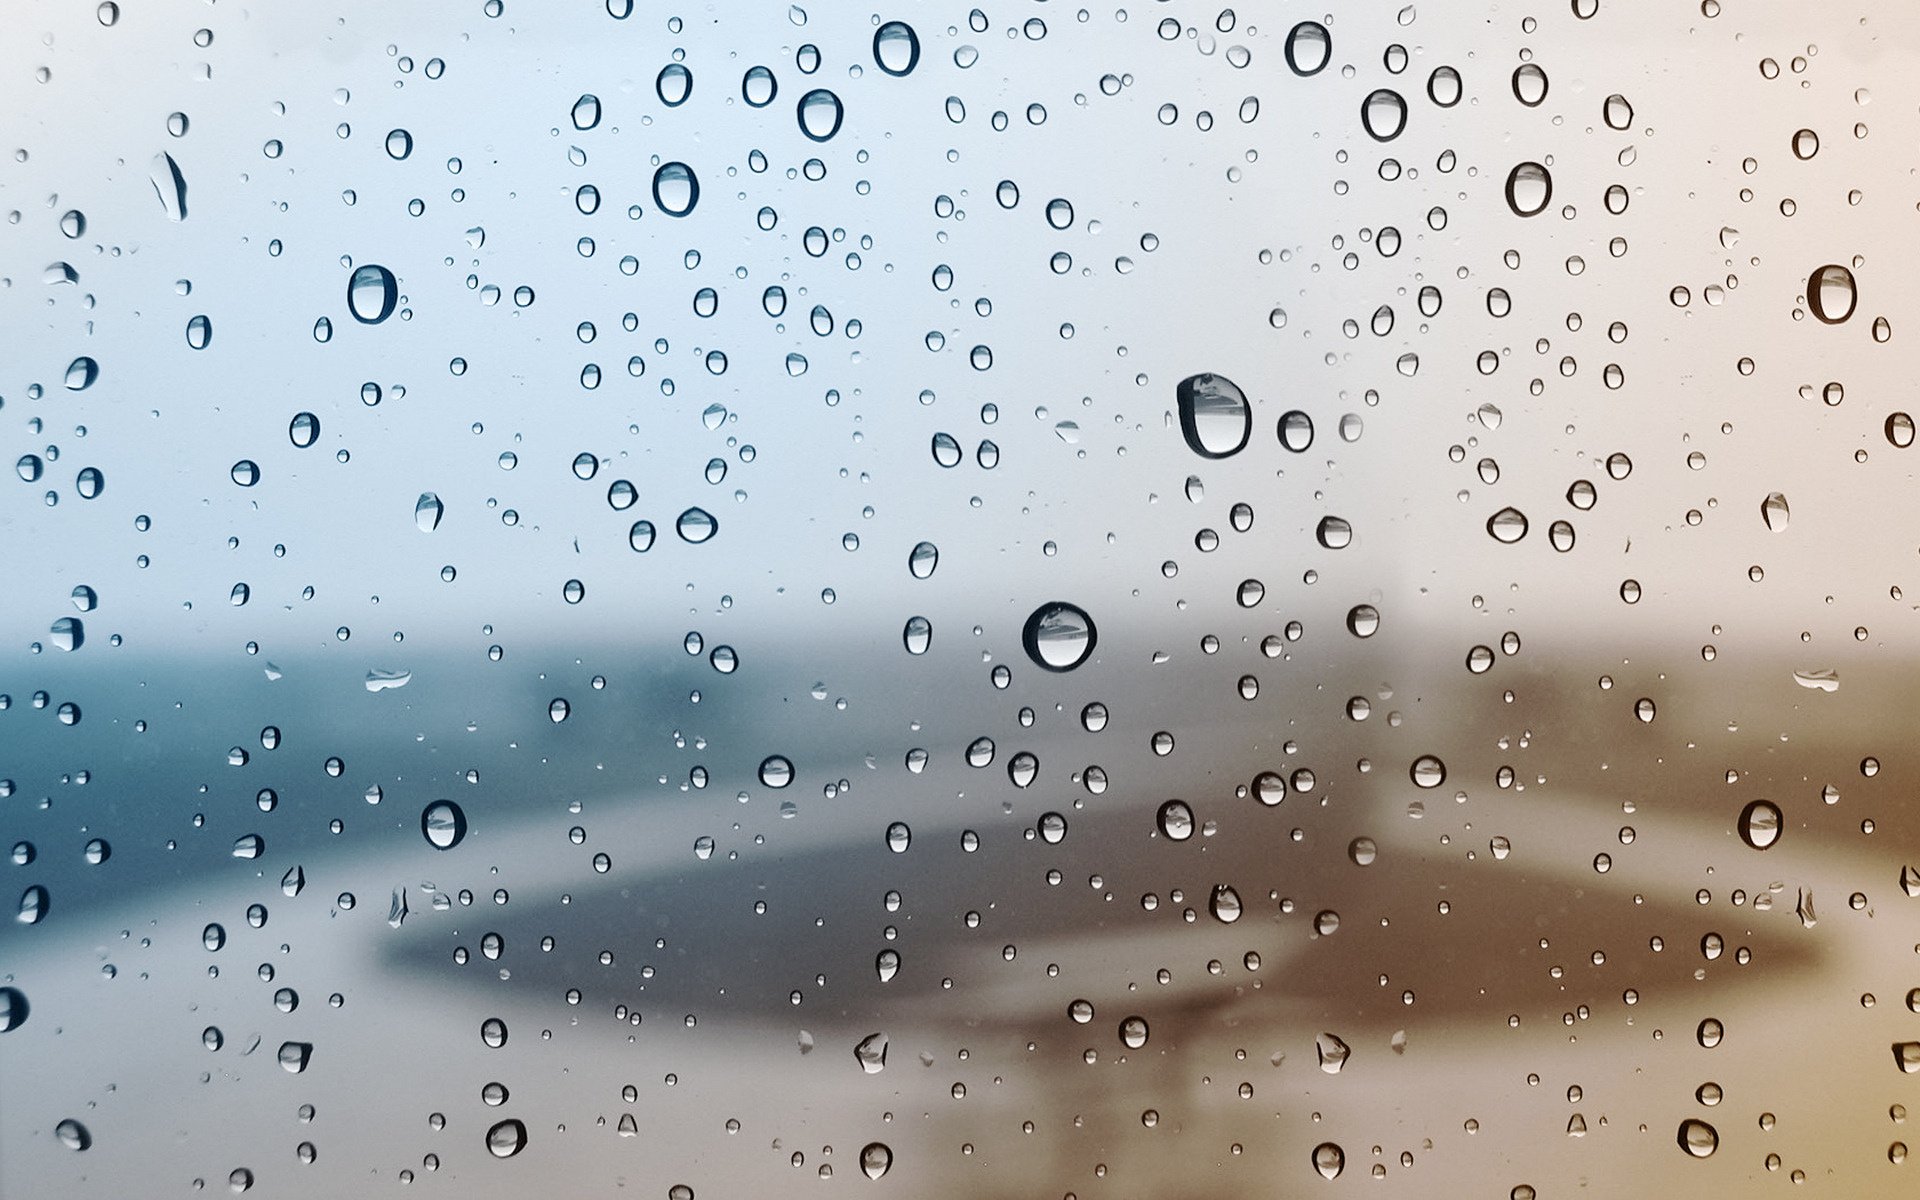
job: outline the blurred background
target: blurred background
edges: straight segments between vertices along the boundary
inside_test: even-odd
[[[1913,810],[1919,544],[1910,389],[1920,13],[1892,2],[1816,7],[1771,0],[1388,6],[635,4],[625,0],[293,5],[32,2],[1,51],[0,486],[0,865],[13,918],[0,925],[0,1196],[764,1195],[1047,1196],[1754,1194],[1912,1195],[1907,1106],[1920,1099],[1920,816]]]

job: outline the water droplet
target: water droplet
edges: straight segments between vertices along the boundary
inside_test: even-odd
[[[766,758],[759,764],[758,775],[762,784],[770,788],[779,789],[787,786],[793,781],[794,769],[789,759],[779,755],[774,755]]]
[[[88,1129],[79,1121],[70,1118],[59,1121],[55,1128],[55,1136],[63,1146],[72,1151],[85,1151],[92,1146],[92,1137]]]
[[[1230,924],[1238,920],[1243,912],[1242,900],[1236,889],[1230,885],[1222,884],[1214,886],[1209,897],[1208,906],[1209,912],[1220,922]]]
[[[1777,843],[1783,831],[1783,814],[1779,807],[1770,801],[1763,799],[1748,802],[1739,815],[1737,826],[1739,835],[1748,846],[1757,850],[1767,850]]]
[[[795,109],[799,126],[804,135],[814,142],[827,142],[840,130],[844,115],[842,103],[835,93],[826,89],[813,89],[801,96]]]
[[[1351,524],[1347,519],[1331,515],[1321,519],[1316,529],[1316,539],[1323,548],[1331,550],[1345,549],[1352,544],[1353,532]]]
[[[630,528],[628,538],[631,549],[643,553],[650,549],[656,537],[656,529],[652,522],[643,519],[634,522]]]
[[[1427,83],[1427,94],[1434,104],[1443,108],[1449,108],[1457,104],[1463,96],[1464,87],[1462,77],[1457,69],[1449,65],[1442,65],[1432,70]]]
[[[1771,531],[1777,532],[1786,528],[1790,518],[1790,511],[1786,497],[1781,492],[1772,492],[1761,503],[1761,513],[1766,527]]]
[[[494,1124],[486,1134],[487,1150],[496,1158],[509,1158],[524,1150],[528,1139],[525,1125],[519,1119],[507,1119]]]
[[[25,995],[19,989],[9,986],[0,986],[0,1033],[10,1032],[24,1023],[29,1015],[30,1007]]]
[[[691,167],[681,161],[663,163],[655,172],[652,183],[652,193],[656,206],[667,215],[681,217],[688,215],[698,202],[700,194],[699,182]]]
[[[1689,1118],[1680,1124],[1677,1134],[1677,1144],[1688,1154],[1696,1158],[1708,1158],[1718,1147],[1719,1141],[1717,1131],[1711,1124],[1696,1118]]]
[[[661,69],[656,78],[656,93],[662,102],[670,107],[676,107],[686,102],[692,90],[693,80],[691,72],[684,64],[670,63]]]
[[[257,464],[251,460],[243,459],[233,464],[230,470],[230,477],[235,484],[242,487],[251,487],[257,484],[261,476],[261,471]]]
[[[757,108],[765,107],[777,96],[778,82],[771,69],[763,65],[750,67],[743,77],[741,88],[742,97],[749,106]]]
[[[155,156],[150,165],[150,180],[160,200],[167,219],[176,222],[183,221],[187,215],[187,184],[177,162],[168,154],[162,153]]]
[[[1408,111],[1404,98],[1397,92],[1390,89],[1376,89],[1363,100],[1361,111],[1362,124],[1368,134],[1378,142],[1388,142],[1398,137],[1406,127]]]
[[[1381,621],[1379,612],[1373,605],[1363,604],[1352,607],[1347,614],[1346,623],[1348,630],[1353,636],[1361,638],[1371,637],[1378,631]]]
[[[901,955],[896,951],[889,948],[880,952],[876,957],[875,964],[877,977],[883,984],[891,981],[897,974],[901,965]]]
[[[305,1070],[311,1058],[313,1047],[311,1043],[288,1041],[282,1043],[277,1052],[277,1060],[282,1068],[290,1074],[299,1074]]]
[[[1807,285],[1807,299],[1810,310],[1816,319],[1825,324],[1839,324],[1851,317],[1857,304],[1857,292],[1855,278],[1847,267],[1835,263],[1818,267],[1811,275]]]
[[[1121,1042],[1130,1049],[1138,1049],[1144,1046],[1149,1039],[1150,1031],[1148,1023],[1142,1016],[1130,1015],[1120,1022],[1118,1033]]]
[[[1884,433],[1888,442],[1897,448],[1907,448],[1913,445],[1915,438],[1915,424],[1911,415],[1903,411],[1896,411],[1887,417],[1884,424]]]
[[[1300,410],[1290,410],[1280,417],[1277,426],[1277,431],[1280,442],[1287,450],[1297,453],[1304,452],[1312,445],[1314,434],[1314,425],[1310,415]]]
[[[1633,117],[1633,109],[1631,104],[1622,94],[1614,93],[1606,97],[1603,103],[1603,120],[1608,127],[1617,131],[1625,131],[1630,127]]]
[[[1792,153],[1802,161],[1809,160],[1817,154],[1819,147],[1819,137],[1812,129],[1802,128],[1794,133],[1791,142]]]
[[[1023,629],[1022,643],[1029,658],[1044,670],[1062,672],[1073,670],[1086,661],[1097,645],[1097,629],[1090,615],[1078,606],[1062,601],[1054,601],[1040,606],[1028,618]]]
[[[920,46],[916,31],[905,22],[894,20],[883,23],[875,32],[872,44],[873,58],[882,71],[891,76],[900,77],[910,74],[917,65],[920,55]]]
[[[350,277],[347,297],[349,309],[356,320],[365,324],[378,324],[392,315],[398,300],[397,281],[392,272],[385,267],[375,264],[365,264],[356,268]]]
[[[1312,1152],[1312,1162],[1315,1169],[1326,1180],[1335,1180],[1342,1172],[1345,1165],[1345,1157],[1343,1149],[1335,1143],[1327,1142],[1317,1145]]]
[[[1902,1073],[1920,1073],[1920,1041],[1892,1043],[1892,1052],[1896,1063]]]
[[[424,808],[421,817],[421,831],[428,843],[438,850],[451,850],[461,842],[467,834],[468,824],[463,809],[455,802],[443,799],[434,801]]]
[[[1319,1067],[1326,1074],[1338,1074],[1350,1059],[1350,1047],[1342,1039],[1331,1033],[1324,1032],[1316,1037],[1316,1049]]]
[[[874,1142],[864,1146],[860,1153],[860,1164],[862,1172],[871,1180],[878,1180],[888,1173],[893,1161],[893,1153],[885,1143]]]
[[[601,118],[601,102],[595,94],[587,93],[580,96],[573,105],[571,112],[571,119],[576,130],[584,131],[596,128]]]
[[[71,361],[64,374],[64,386],[71,391],[81,391],[91,386],[98,378],[99,370],[96,360],[87,356],[80,356]]]
[[[889,824],[886,831],[886,843],[890,851],[897,853],[903,853],[911,846],[911,829],[906,823],[896,821]]]
[[[1246,445],[1251,431],[1251,406],[1244,392],[1226,376],[1202,372],[1179,382],[1176,393],[1178,413],[1183,436],[1192,450],[1204,458],[1217,459],[1232,456]]]
[[[683,540],[691,544],[699,544],[708,541],[717,534],[718,524],[717,519],[705,510],[697,507],[692,507],[682,512],[676,520],[676,531]]]
[[[404,160],[410,156],[413,148],[413,140],[409,131],[399,128],[390,131],[385,140],[385,149],[389,156],[396,161]]]
[[[1549,92],[1549,80],[1544,70],[1537,63],[1527,62],[1517,67],[1512,74],[1510,84],[1514,97],[1526,107],[1536,107],[1543,102]]]
[[[414,520],[417,528],[424,533],[431,533],[438,527],[444,512],[444,505],[435,492],[423,492],[417,499],[414,514]]]
[[[48,891],[43,885],[28,885],[22,894],[16,912],[16,919],[20,924],[31,925],[38,924],[46,915],[50,900]]]
[[[303,411],[295,414],[289,425],[289,438],[294,446],[300,448],[310,448],[317,440],[320,430],[319,418],[312,412]]]
[[[480,1032],[483,1044],[489,1048],[498,1049],[505,1045],[509,1036],[509,1031],[504,1021],[498,1018],[487,1018],[482,1023]]]
[[[1510,506],[1501,509],[1488,519],[1486,526],[1488,532],[1495,540],[1505,544],[1517,543],[1527,534],[1529,527],[1528,518],[1517,509]]]
[[[558,724],[567,720],[570,714],[570,703],[564,698],[555,698],[549,703],[548,713],[550,722]]]
[[[1194,815],[1190,806],[1184,801],[1176,799],[1164,802],[1158,810],[1157,821],[1162,835],[1173,841],[1184,841],[1190,838],[1194,830]]]
[[[1326,67],[1331,57],[1331,36],[1326,26],[1314,21],[1301,21],[1291,29],[1284,43],[1284,55],[1287,65],[1297,76],[1308,77],[1314,75]]]
[[[876,1032],[862,1039],[855,1047],[856,1059],[866,1074],[877,1074],[885,1068],[889,1041],[885,1032]]]
[[[64,617],[55,620],[50,627],[49,640],[54,648],[64,651],[73,651],[79,649],[84,643],[85,632],[82,619],[71,617]]]
[[[910,552],[908,565],[910,573],[914,579],[928,579],[937,568],[939,556],[938,548],[932,542],[922,541],[917,543]]]
[[[1505,197],[1512,212],[1521,217],[1533,217],[1546,209],[1552,197],[1552,180],[1548,169],[1540,163],[1528,161],[1516,165],[1510,172],[1505,185]]]

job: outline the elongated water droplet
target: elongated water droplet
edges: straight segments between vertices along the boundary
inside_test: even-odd
[[[96,360],[87,356],[80,356],[71,361],[64,374],[64,386],[71,391],[81,391],[87,389],[98,379],[99,369]]]
[[[1807,287],[1807,299],[1810,310],[1816,319],[1825,324],[1840,324],[1852,316],[1857,304],[1857,290],[1854,276],[1847,267],[1837,264],[1828,264],[1818,268],[1810,275]]]
[[[414,515],[415,525],[421,532],[430,533],[436,529],[442,518],[444,511],[444,505],[435,492],[423,492],[417,500]]]
[[[874,1142],[864,1146],[860,1153],[860,1164],[862,1172],[871,1180],[878,1180],[888,1172],[893,1162],[893,1152],[885,1143]]]
[[[1277,432],[1281,444],[1289,451],[1300,453],[1310,448],[1314,437],[1314,425],[1310,415],[1300,410],[1290,410],[1281,416],[1277,424]]]
[[[1190,838],[1194,830],[1194,815],[1190,806],[1184,801],[1176,799],[1164,802],[1159,808],[1157,822],[1162,835],[1173,841],[1184,841]]]
[[[1916,432],[1915,423],[1911,415],[1903,411],[1896,411],[1887,417],[1884,424],[1884,434],[1889,443],[1897,448],[1908,448],[1914,444]]]
[[[1326,1142],[1318,1145],[1312,1150],[1312,1162],[1315,1169],[1325,1180],[1335,1180],[1342,1172],[1345,1165],[1345,1157],[1343,1149],[1335,1143]]]
[[[167,219],[176,222],[183,221],[187,215],[187,184],[179,166],[170,154],[162,153],[155,156],[150,165],[150,180],[160,200]]]
[[[885,1032],[876,1032],[862,1039],[855,1047],[856,1060],[866,1074],[876,1074],[882,1071],[886,1064],[889,1040]]]
[[[16,912],[16,919],[19,923],[27,925],[36,925],[46,917],[50,900],[48,891],[43,885],[28,885],[22,894]]]
[[[385,150],[391,158],[401,162],[410,156],[413,148],[413,140],[409,131],[397,128],[390,131],[385,142]]]
[[[1781,492],[1774,492],[1765,497],[1761,505],[1763,521],[1768,529],[1776,532],[1784,529],[1789,522],[1790,514],[1787,498]]]
[[[813,89],[801,96],[795,109],[799,126],[804,135],[814,142],[826,142],[836,135],[841,127],[844,115],[842,103],[835,93],[826,89]]]
[[[1209,912],[1220,922],[1230,924],[1238,920],[1244,911],[1242,901],[1238,891],[1229,884],[1215,885],[1210,894],[1208,904]]]
[[[1247,443],[1251,430],[1251,406],[1243,390],[1224,375],[1201,373],[1183,379],[1176,388],[1177,409],[1183,437],[1194,452],[1208,459],[1226,458],[1240,451]]]
[[[662,164],[655,172],[652,183],[652,192],[656,206],[668,216],[686,217],[698,203],[700,192],[699,182],[691,167],[684,163],[675,161]]]
[[[350,277],[347,296],[349,309],[355,319],[364,324],[377,324],[387,319],[394,311],[398,301],[397,281],[392,272],[385,267],[375,264],[365,264],[356,268]]]
[[[466,836],[468,825],[463,809],[455,802],[443,799],[434,801],[424,808],[421,818],[421,831],[428,843],[438,850],[450,850],[459,844]]]
[[[1331,57],[1331,36],[1326,26],[1314,21],[1301,21],[1291,29],[1284,43],[1284,57],[1289,68],[1297,75],[1304,77],[1315,75],[1327,65]]]
[[[584,131],[596,128],[601,118],[601,102],[595,94],[587,93],[580,96],[573,105],[571,112],[571,119],[576,130]]]
[[[319,437],[320,425],[318,416],[311,412],[303,411],[295,414],[289,425],[289,438],[293,445],[299,448],[311,447]]]
[[[693,84],[692,72],[684,65],[679,63],[671,63],[661,69],[656,78],[656,93],[664,104],[670,107],[677,107],[689,98]]]
[[[1505,185],[1505,196],[1510,209],[1518,216],[1529,217],[1537,215],[1546,209],[1552,197],[1552,180],[1548,169],[1540,163],[1528,161],[1516,165],[1510,172]]]
[[[742,97],[750,107],[760,108],[770,104],[777,96],[778,82],[771,69],[763,65],[752,66],[744,75],[741,87]]]
[[[1380,142],[1392,141],[1404,131],[1407,121],[1407,106],[1403,97],[1397,92],[1390,89],[1376,89],[1363,100],[1361,111],[1362,124],[1369,136]]]
[[[1536,107],[1544,101],[1549,91],[1549,80],[1543,68],[1536,63],[1529,62],[1522,64],[1513,71],[1510,81],[1511,90],[1516,99],[1525,106]]]
[[[1316,1039],[1316,1049],[1319,1067],[1325,1073],[1338,1074],[1346,1064],[1351,1054],[1350,1047],[1339,1037],[1329,1032],[1322,1032]]]
[[[1055,672],[1071,671],[1086,661],[1097,644],[1097,629],[1089,614],[1076,605],[1061,600],[1040,605],[1028,618],[1022,631],[1022,644],[1030,660],[1045,670]]]
[[[875,964],[877,976],[880,982],[885,983],[890,982],[898,973],[901,963],[901,957],[898,951],[891,949],[881,950],[876,957]]]
[[[1443,108],[1450,108],[1457,104],[1463,96],[1464,88],[1463,80],[1457,68],[1443,64],[1432,71],[1427,82],[1427,94],[1434,104]]]
[[[900,77],[911,73],[919,61],[920,45],[916,32],[906,22],[894,20],[883,23],[875,32],[872,45],[873,58],[882,71],[891,76]]]
[[[1740,813],[1737,824],[1739,836],[1750,848],[1766,851],[1777,843],[1783,831],[1783,814],[1779,807],[1770,801],[1763,799],[1758,799],[1748,803]]]

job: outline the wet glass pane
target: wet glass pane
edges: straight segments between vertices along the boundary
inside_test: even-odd
[[[1894,0],[1836,7],[1763,0],[1264,5],[502,3],[19,4],[0,52],[0,450],[14,472],[0,492],[0,899],[0,1195],[212,1194],[1059,1197],[1750,1195],[1795,1183],[1849,1197],[1912,1195],[1907,1107],[1920,1100],[1920,815],[1916,815],[1912,336],[1920,13]]]

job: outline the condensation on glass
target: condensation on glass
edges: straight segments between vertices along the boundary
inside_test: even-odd
[[[776,1196],[1456,1196],[1914,1194],[1907,1107],[1920,1101],[1920,891],[1912,362],[1920,14],[1902,2],[1552,0],[1523,4],[721,4],[93,4],[18,5],[5,43],[0,173],[0,550],[0,875],[0,1194]]]

